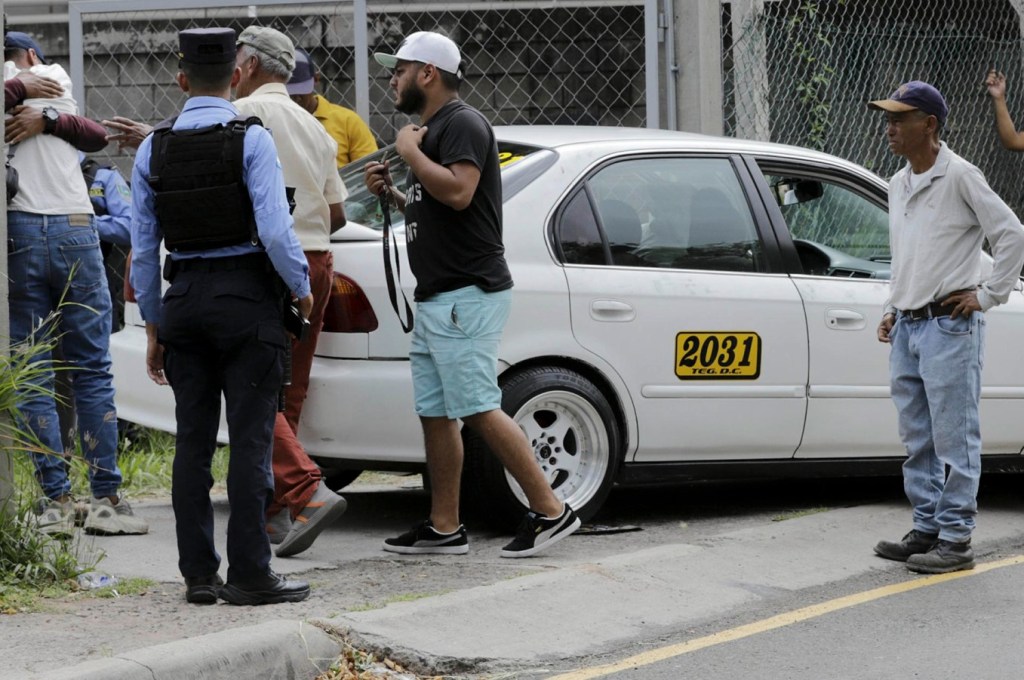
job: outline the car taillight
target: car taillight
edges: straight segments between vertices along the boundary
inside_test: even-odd
[[[378,321],[370,303],[363,290],[351,279],[335,271],[333,279],[330,297],[325,311],[323,331],[339,333],[367,333],[377,329]]]

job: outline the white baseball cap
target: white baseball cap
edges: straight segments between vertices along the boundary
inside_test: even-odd
[[[459,48],[452,40],[436,32],[421,31],[411,34],[404,39],[394,54],[390,54],[379,52],[374,53],[375,60],[384,67],[394,69],[399,61],[413,61],[431,64],[444,71],[454,74],[461,79],[463,75],[460,68],[461,58]]]

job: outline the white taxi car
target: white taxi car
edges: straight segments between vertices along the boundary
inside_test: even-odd
[[[888,346],[877,342],[875,331],[888,289],[889,246],[885,181],[863,168],[835,157],[795,147],[656,130],[588,127],[496,127],[503,163],[505,250],[515,282],[513,308],[499,352],[503,407],[524,430],[553,487],[587,519],[596,513],[614,484],[663,484],[710,477],[895,472],[903,454],[888,385]],[[362,186],[362,160],[341,170],[352,195],[345,206],[351,223],[334,237],[335,286],[298,434],[309,452],[324,468],[333,487],[341,487],[364,469],[423,469],[422,434],[413,409],[408,343],[388,296],[378,203]],[[1019,361],[1019,341],[1024,335],[1024,294],[1018,285],[1009,302],[989,312],[982,406],[984,457],[987,466],[1014,470],[1024,462],[1024,363]],[[172,432],[174,427],[172,392],[144,378],[145,335],[135,305],[129,305],[126,328],[112,337],[119,417]],[[486,500],[487,518],[509,526],[520,519],[526,497],[468,428],[463,429],[466,448],[465,496]],[[395,214],[401,287],[411,301],[414,280],[405,260],[400,214]],[[392,149],[380,150],[392,159],[396,181],[405,176]]]

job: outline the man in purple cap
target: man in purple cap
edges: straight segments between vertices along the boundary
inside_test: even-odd
[[[32,97],[11,108],[5,134],[11,168],[17,171],[18,187],[7,203],[8,256],[6,262],[10,286],[10,320],[12,344],[41,338],[60,341],[64,363],[74,381],[74,407],[79,419],[79,437],[84,458],[88,461],[91,498],[83,527],[88,534],[146,534],[149,524],[135,514],[120,492],[123,480],[117,461],[117,428],[109,346],[111,307],[93,208],[79,164],[77,148],[94,152],[106,146],[103,129],[78,115],[77,103],[71,96],[71,80],[60,64],[46,64],[41,48],[28,34],[7,32],[4,44],[4,81],[20,80],[26,72],[43,82],[48,79],[60,87],[56,97],[46,88],[42,100]],[[20,416],[42,446],[29,447],[44,497],[37,506],[36,528],[51,536],[71,536],[77,523],[75,503],[63,455],[65,449],[57,415],[57,403],[50,389],[54,380],[50,350],[34,357],[36,378],[18,392]]]
[[[892,258],[890,293],[877,333],[879,341],[890,344],[891,395],[898,411],[900,434],[908,455],[903,467],[905,492],[913,507],[913,528],[899,541],[879,541],[874,550],[880,557],[905,562],[912,572],[943,573],[974,568],[971,534],[974,529],[980,473],[981,436],[979,419],[980,383],[985,331],[984,311],[1007,300],[1024,264],[1024,228],[1013,212],[989,186],[979,169],[951,151],[939,136],[948,114],[947,102],[936,88],[918,80],[902,84],[889,98],[868,102],[870,108],[886,112],[888,143],[894,154],[907,158],[907,165],[892,177],[889,188],[890,237]],[[990,275],[981,276],[982,244],[988,239],[993,261]]]
[[[287,84],[287,90],[293,101],[313,115],[337,143],[337,168],[341,167],[376,151],[378,147],[372,132],[356,112],[342,106],[329,102],[315,91],[320,79],[320,75],[312,58],[305,50],[298,47],[295,51],[295,67],[291,77]]]

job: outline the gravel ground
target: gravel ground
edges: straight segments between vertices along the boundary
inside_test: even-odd
[[[257,607],[237,607],[221,603],[215,606],[193,606],[183,600],[184,587],[174,570],[173,526],[167,500],[149,499],[132,503],[139,514],[151,520],[151,531],[148,537],[118,537],[101,539],[106,556],[96,569],[121,576],[142,576],[157,582],[142,593],[104,599],[87,590],[59,600],[41,600],[42,612],[0,616],[0,629],[5,661],[0,668],[0,678],[20,678],[144,647],[273,620],[330,618],[343,613],[500,581],[543,568],[495,558],[502,537],[481,535],[473,548],[480,547],[478,560],[473,554],[459,558],[393,557],[378,548],[382,537],[403,529],[426,509],[427,498],[418,488],[418,477],[395,477],[384,487],[378,474],[346,491],[350,510],[302,556],[286,560],[275,559],[271,567],[308,581],[314,591],[306,602]],[[142,549],[167,551],[155,579],[155,570],[123,558],[118,551]],[[218,531],[222,532],[226,500],[218,501]],[[159,512],[168,516],[162,522],[153,519]]]
[[[414,562],[381,559],[345,564],[333,570],[318,570],[304,575],[314,588],[313,596],[305,602],[259,607],[236,607],[224,604],[208,607],[189,606],[184,601],[180,584],[158,584],[143,594],[110,599],[80,597],[49,603],[47,612],[6,616],[0,619],[6,662],[0,677],[21,678],[28,672],[43,672],[130,650],[276,619],[330,618],[347,611],[379,606],[393,598],[401,599],[420,594],[439,593],[449,589],[453,579],[465,587],[487,584],[524,573],[520,564],[497,569],[493,564],[467,562],[453,563],[420,559]]]

